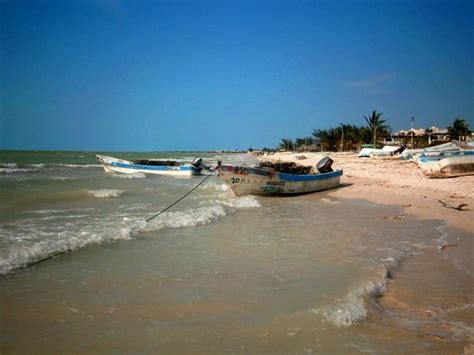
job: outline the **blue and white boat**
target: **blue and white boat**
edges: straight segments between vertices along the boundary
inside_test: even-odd
[[[315,167],[308,167],[298,166],[293,163],[262,163],[258,166],[252,167],[232,165],[220,165],[218,168],[218,178],[225,182],[230,188],[236,196],[251,194],[252,195],[270,195],[274,194],[289,195],[308,193],[334,188],[340,185],[340,178],[343,174],[343,170],[337,170],[333,171],[331,168],[332,160],[325,158]]]
[[[100,155],[96,155],[96,157],[100,162],[107,173],[123,173],[127,174],[138,173],[168,175],[185,176],[200,175],[205,166],[201,158],[197,158],[192,162],[184,162],[173,160],[160,160],[150,159],[133,161],[129,161],[108,156]]]
[[[446,152],[436,155],[429,155],[421,156],[418,160],[418,164],[424,174],[433,177],[453,177],[457,176],[470,175],[474,174],[474,151],[462,151],[458,152]]]

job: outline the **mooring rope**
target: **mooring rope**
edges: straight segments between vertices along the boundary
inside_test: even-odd
[[[189,191],[177,200],[167,207],[146,220],[146,224],[147,223],[151,220],[157,217],[168,210],[186,197],[190,194],[206,181],[220,166],[221,162],[219,161],[215,168],[200,182]]]
[[[167,207],[146,220],[146,223],[160,215],[171,208],[190,194],[206,181],[221,165],[221,161],[218,162],[215,168],[200,182],[184,195]],[[48,260],[75,250],[74,248],[68,248],[68,249],[54,253],[52,253],[38,260],[27,263],[19,268],[27,268],[38,264]],[[131,232],[134,231],[134,227],[132,227]]]

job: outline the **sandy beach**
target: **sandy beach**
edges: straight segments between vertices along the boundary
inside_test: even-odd
[[[0,192],[0,235],[3,241],[0,258],[3,275],[0,280],[2,331],[0,338],[0,353],[63,353],[113,352],[241,354],[335,353],[340,354],[381,353],[454,354],[472,354],[474,309],[472,252],[473,176],[433,181],[424,176],[414,164],[396,159],[358,159],[355,154],[332,153],[335,168],[345,169],[340,188],[292,197],[235,196],[221,181],[212,177],[184,201],[165,214],[145,225],[144,219],[169,205],[196,185],[203,177],[180,179],[158,176],[106,174],[91,152],[18,152],[4,156],[2,181],[5,186]],[[200,154],[205,161],[252,165],[257,161],[248,154]],[[289,160],[314,166],[322,154],[274,154],[262,159]],[[192,160],[190,153],[158,153],[149,155],[163,160],[169,157]],[[65,249],[73,250],[27,268],[22,266]],[[121,153],[119,157],[129,160],[141,158],[137,153]]]
[[[402,160],[398,157],[374,158],[359,158],[356,153],[298,153],[280,152],[275,154],[258,157],[263,161],[295,162],[302,165],[313,166],[324,156],[330,156],[334,161],[333,168],[345,170],[341,182],[342,188],[332,190],[328,195],[335,198],[368,200],[380,205],[398,205],[403,212],[397,216],[387,216],[386,219],[398,219],[401,223],[407,215],[420,220],[439,220],[446,223],[445,228],[453,228],[454,232],[447,239],[441,238],[435,242],[436,247],[415,263],[408,259],[402,268],[397,269],[391,277],[386,293],[377,302],[387,312],[402,312],[407,315],[414,314],[429,321],[433,316],[433,304],[468,324],[472,324],[474,317],[472,304],[474,297],[472,286],[464,287],[472,283],[472,268],[474,260],[474,217],[474,176],[468,176],[440,179],[432,179],[425,176],[415,163]],[[450,259],[469,266],[460,273],[443,262]],[[427,340],[435,343],[442,343],[447,340],[436,335],[436,330],[427,326],[425,331],[433,335]],[[471,337],[471,342],[464,347],[462,354],[474,354],[474,341]],[[413,278],[408,271],[413,268],[425,276]],[[413,290],[420,287],[424,290],[423,297],[414,296]],[[467,232],[464,238],[456,236],[456,230]],[[449,324],[445,323],[441,326],[455,332]],[[464,299],[466,303],[462,306],[458,301],[452,302],[456,299]],[[406,331],[402,329],[400,336]]]
[[[443,220],[455,227],[470,232],[474,231],[474,175],[442,179],[431,179],[424,175],[414,162],[402,160],[398,157],[374,158],[358,158],[356,153],[315,153],[309,152],[299,153],[282,152],[258,158],[263,161],[290,161],[301,165],[314,166],[322,157],[327,155],[334,160],[333,169],[343,169],[344,173],[341,182],[345,188],[333,190],[331,194],[335,197],[365,199],[381,204],[399,205],[404,207],[405,212],[422,219],[436,219]],[[462,204],[467,204],[460,210],[455,208]]]

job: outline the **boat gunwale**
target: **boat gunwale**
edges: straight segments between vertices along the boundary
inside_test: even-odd
[[[262,176],[266,177],[270,179],[275,179],[288,182],[313,181],[329,179],[335,177],[342,176],[344,170],[340,169],[325,173],[311,174],[297,175],[299,174],[291,174],[275,171],[260,168],[256,167],[251,167],[235,165],[222,165],[218,168],[220,172],[239,175],[255,175]]]

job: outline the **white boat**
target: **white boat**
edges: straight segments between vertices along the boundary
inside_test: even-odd
[[[154,160],[156,159],[145,160],[129,161],[108,156],[100,155],[96,155],[96,157],[100,162],[107,173],[123,173],[127,174],[138,173],[168,175],[185,176],[200,175],[203,168],[205,167],[202,161],[202,159],[198,158],[192,162],[184,162],[173,160]]]
[[[424,174],[433,177],[453,177],[457,176],[470,175],[474,174],[474,151],[464,151],[450,154],[446,154],[438,156],[427,156],[419,158],[418,163]]]
[[[233,165],[220,165],[218,169],[218,178],[225,182],[231,189],[236,196],[247,195],[260,195],[281,194],[286,195],[307,193],[329,189],[336,187],[340,185],[340,177],[344,174],[342,170],[332,171],[331,167],[332,161],[328,158],[325,158],[318,164],[316,169],[309,167],[300,167],[293,163],[270,164],[265,165],[265,163],[252,167]],[[292,164],[293,169],[281,169],[285,164],[288,166]],[[284,172],[278,170],[284,170],[293,172],[294,173]],[[311,171],[319,169],[317,172]]]
[[[358,154],[358,157],[374,157],[387,156],[391,156],[393,152],[397,151],[400,147],[396,146],[385,146],[381,149],[375,148],[362,148]]]
[[[428,147],[421,149],[407,149],[402,153],[401,158],[405,160],[409,160],[413,161],[417,163],[420,156],[426,153],[430,154],[434,154],[442,152],[454,152],[462,150],[458,145],[452,142],[442,144],[435,146]]]

